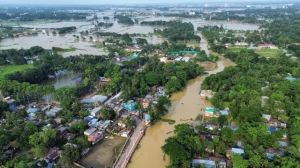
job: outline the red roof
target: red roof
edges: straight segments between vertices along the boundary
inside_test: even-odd
[[[195,55],[191,54],[185,54],[184,57],[193,57]]]

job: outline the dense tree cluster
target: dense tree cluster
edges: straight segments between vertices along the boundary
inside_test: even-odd
[[[127,25],[133,25],[135,22],[132,20],[133,19],[127,16],[119,15],[114,15],[114,18],[117,19],[118,19],[118,23],[126,24]]]
[[[39,56],[37,55],[45,54],[47,51],[41,47],[37,46],[35,46],[28,49],[22,49],[18,50],[14,49],[1,50],[0,55],[0,65],[3,65],[10,64],[10,62],[15,65],[18,65],[27,64],[26,60],[24,57],[30,58],[34,56]]]
[[[283,78],[290,72],[294,77],[299,78],[299,68],[300,64],[284,56],[274,59],[267,60],[263,57],[259,57],[252,51],[243,50],[240,54],[228,53],[226,56],[234,60],[239,64],[235,67],[231,67],[220,73],[206,78],[202,85],[203,89],[211,89],[218,92],[212,99],[212,103],[215,107],[220,108],[229,107],[234,121],[239,123],[240,127],[237,131],[239,138],[248,144],[247,150],[250,150],[245,158],[250,167],[281,167],[288,164],[297,166],[298,162],[292,163],[295,159],[300,159],[295,149],[299,148],[298,139],[299,118],[295,117],[299,114],[298,105],[299,93],[300,86],[298,82],[291,82]],[[267,134],[268,128],[257,121],[262,121],[261,116],[265,113],[270,114],[278,120],[289,124],[289,137],[292,143],[286,150],[286,157],[278,158],[274,161],[265,159],[264,149],[278,149],[277,141],[282,138],[282,134],[287,133],[283,130],[279,130],[271,134]],[[267,105],[261,107],[261,96],[268,96],[270,99]],[[254,149],[259,153],[260,158],[256,158]],[[264,82],[268,82],[270,86],[264,89],[260,89],[266,86]],[[260,160],[256,162],[253,162],[255,158]],[[254,128],[257,131],[253,132]]]
[[[163,35],[165,37],[171,42],[184,41],[199,41],[202,39],[197,35],[195,34],[194,27],[192,23],[188,23],[179,21],[147,21],[149,22],[144,21],[146,22],[141,22],[141,24],[146,25],[160,25],[168,27],[163,29],[164,30],[158,29],[154,29],[154,33],[158,33]]]
[[[140,97],[144,96],[149,92],[151,87],[156,85],[159,86],[166,86],[167,92],[172,93],[180,90],[184,88],[187,80],[192,79],[198,76],[203,73],[203,68],[192,62],[187,63],[183,62],[178,62],[174,64],[172,63],[166,63],[166,64],[159,62],[158,57],[154,57],[146,63],[142,72],[141,73],[137,72],[130,71],[124,72],[123,80],[121,84],[123,91],[123,97],[126,101],[132,97]],[[135,65],[137,64],[132,64]]]
[[[98,21],[96,26],[99,27],[105,27],[106,28],[114,26],[113,25],[113,23],[99,22]]]
[[[76,28],[75,26],[72,26],[68,27],[58,28],[59,34],[63,34],[71,32],[77,29]]]

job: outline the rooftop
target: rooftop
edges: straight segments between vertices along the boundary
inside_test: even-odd
[[[214,113],[214,108],[210,107],[206,107],[206,108],[205,112],[208,113]]]
[[[244,149],[237,148],[233,148],[231,149],[234,154],[244,154]]]
[[[37,108],[29,108],[27,111],[27,113],[35,113],[39,111],[41,109]]]
[[[100,95],[96,95],[90,98],[87,98],[82,101],[84,103],[95,103],[99,102],[103,103],[109,98],[106,96]]]
[[[216,168],[216,162],[212,160],[200,159],[195,159],[192,161],[192,165],[195,166],[196,165],[200,165],[204,164],[206,168]]]
[[[90,135],[96,131],[98,129],[91,127],[85,131],[84,130],[84,134],[89,136]]]

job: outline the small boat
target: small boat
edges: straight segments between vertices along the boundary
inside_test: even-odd
[[[172,131],[168,132],[165,134],[170,134]]]

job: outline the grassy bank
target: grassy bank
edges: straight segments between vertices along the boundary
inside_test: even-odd
[[[0,79],[4,79],[4,76],[7,74],[13,73],[19,71],[23,71],[29,68],[32,68],[33,66],[33,64],[27,64],[25,65],[12,65],[4,66],[0,66]]]
[[[57,54],[61,55],[66,52],[73,52],[77,50],[77,48],[71,47],[66,49],[62,49],[62,48],[57,50]]]

